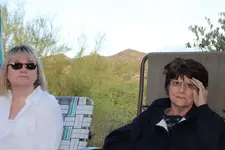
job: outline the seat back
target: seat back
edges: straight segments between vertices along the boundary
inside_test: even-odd
[[[78,149],[86,147],[89,139],[90,129],[92,120],[93,110],[94,104],[92,100],[86,97],[65,96],[56,96],[55,98],[57,99],[60,105],[62,111],[64,123],[64,129],[62,137],[62,140],[60,145],[59,150],[78,150]]]
[[[218,113],[222,116],[225,117],[225,112],[224,114],[225,106],[225,52],[169,52],[167,53],[149,53],[148,56],[148,66],[147,89],[147,99],[146,104],[149,105],[156,99],[162,97],[167,97],[164,87],[165,77],[163,74],[163,69],[165,65],[177,57],[180,57],[193,59],[201,63],[205,66],[209,73],[208,101],[207,102],[212,110],[216,111]]]

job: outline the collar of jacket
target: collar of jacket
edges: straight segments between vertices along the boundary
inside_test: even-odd
[[[146,117],[148,117],[148,121],[153,125],[155,125],[160,122],[163,118],[164,114],[164,110],[167,108],[170,108],[171,104],[171,102],[169,98],[162,98],[155,100],[149,107],[146,111],[145,114],[146,112]],[[192,119],[195,118],[196,115],[195,114],[196,107],[194,104],[192,107],[185,116],[184,116],[186,120]]]

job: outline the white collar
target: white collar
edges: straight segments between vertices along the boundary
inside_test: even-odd
[[[156,124],[158,126],[160,126],[164,128],[168,131],[168,128],[166,123],[164,119],[163,119]],[[184,116],[178,123],[179,123],[186,120]]]
[[[26,111],[31,105],[31,104],[35,103],[42,98],[39,97],[43,94],[41,89],[39,85],[30,95],[26,98],[24,107],[22,108],[20,112],[19,112],[15,118],[16,119]],[[8,96],[9,96],[8,99],[11,107],[12,98],[12,94],[10,90],[10,92]]]
[[[39,94],[42,90],[40,86],[39,86],[35,88],[33,92],[29,94],[25,101],[26,104],[28,104],[36,101],[38,99],[34,98],[32,98],[38,96]],[[10,90],[8,90],[8,95],[10,102],[12,99],[12,91]]]

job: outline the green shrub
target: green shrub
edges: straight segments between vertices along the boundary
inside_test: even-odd
[[[93,55],[72,60],[64,59],[60,57],[53,59],[48,59],[44,61],[46,77],[47,77],[49,88],[49,92],[55,95],[67,95],[86,96],[90,98],[94,101],[94,111],[92,127],[91,131],[93,136],[89,144],[92,146],[102,146],[105,137],[109,132],[118,127],[128,123],[135,117],[137,108],[138,93],[138,89],[139,83],[131,78],[132,74],[139,74],[137,67],[138,65],[133,65],[134,68],[132,68],[132,63],[135,64],[134,61],[130,64],[126,62],[120,62],[116,61],[115,63],[97,55]],[[129,76],[125,78],[125,76]]]

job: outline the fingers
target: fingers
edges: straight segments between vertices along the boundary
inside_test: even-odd
[[[194,78],[193,78],[189,80],[193,82],[192,83],[196,86],[197,86],[198,89],[204,91],[205,89],[205,88],[201,81],[198,80]]]
[[[198,80],[194,78],[193,78],[189,80],[193,81],[191,82],[194,84],[198,87],[199,91],[200,94],[200,91],[203,95],[205,99],[208,95],[208,92],[205,88],[201,81]]]
[[[194,101],[198,100],[198,96],[199,94],[197,90],[193,90],[193,95]]]
[[[197,83],[198,82],[192,79],[188,80],[193,84],[194,84],[194,88],[195,86],[194,90],[198,91],[196,92],[199,93],[199,84]]]
[[[198,80],[194,78],[191,79],[193,80],[197,83],[199,88],[201,87],[205,88],[204,87],[201,81]]]
[[[206,90],[205,89],[203,83],[198,80],[194,78],[190,79],[190,81],[197,87],[199,91],[193,90],[193,95],[195,103],[195,104],[197,107],[202,105],[206,104],[208,91]]]
[[[207,98],[208,94],[208,90],[205,90],[205,98]]]
[[[189,80],[195,85],[195,86],[199,88],[198,85],[198,84],[195,78],[193,78]]]

